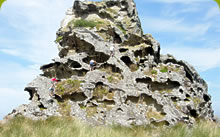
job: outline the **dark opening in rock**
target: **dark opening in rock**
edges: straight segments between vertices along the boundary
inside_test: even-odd
[[[150,105],[154,106],[158,112],[163,112],[163,108],[162,110],[163,106],[157,103],[157,100],[146,94],[141,94],[140,98],[140,102],[141,102],[149,106]]]
[[[75,93],[71,94],[71,95],[70,99],[73,101],[77,101],[76,102],[80,101],[80,102],[85,100],[87,97],[83,94],[85,93],[79,92],[81,93]]]
[[[39,101],[40,99],[39,94],[38,96],[36,88],[32,87],[27,87],[23,90],[28,92],[30,96],[29,100],[33,100],[34,96],[35,98],[35,99]]]
[[[189,98],[191,96],[188,94],[186,94],[186,97]]]
[[[128,49],[126,48],[120,48],[119,51],[120,52],[122,53],[128,51]]]
[[[152,48],[153,47],[146,47],[148,48],[139,49],[141,50],[136,50],[134,53],[135,57],[139,57],[137,56],[144,57],[148,55],[148,54],[153,55],[153,51],[154,52]]]
[[[195,118],[199,117],[198,116],[197,111],[195,109],[191,109],[193,110],[190,110],[190,115]]]
[[[178,100],[177,99],[179,98],[175,97],[171,97],[171,99],[173,102],[177,102]]]
[[[72,68],[81,68],[81,66],[78,62],[71,60],[67,61],[69,62],[69,66]]]
[[[117,32],[116,34],[114,30],[113,39],[115,43],[121,43],[122,41],[120,35],[118,35]]]
[[[179,91],[182,95],[184,91],[181,89],[179,89]]]
[[[101,65],[100,68],[101,69],[102,69],[108,72],[119,73],[121,74],[122,70],[119,68],[115,66],[117,65],[114,65],[105,63]]]
[[[164,91],[171,92],[171,90],[179,87],[180,86],[179,82],[168,80],[167,82],[163,83],[154,82],[150,79],[152,78],[146,77],[148,78],[137,78],[136,81],[138,83],[142,83],[147,84],[149,85],[149,89],[153,91],[157,90],[160,91]]]
[[[46,107],[44,107],[44,106],[41,102],[40,105],[37,106],[41,109],[46,109]]]
[[[206,102],[210,101],[210,97],[208,95],[204,94],[203,97]]]
[[[127,96],[127,98],[125,102],[126,102],[127,105],[128,101],[131,101],[133,103],[138,103],[139,99],[139,97],[131,96]]]
[[[168,121],[165,120],[160,122],[154,121],[153,121],[150,123],[157,127],[168,126],[170,125]]]
[[[129,67],[132,72],[139,70],[138,69],[138,65],[134,64],[130,59],[128,56],[124,56],[120,58],[122,59],[121,60]]]

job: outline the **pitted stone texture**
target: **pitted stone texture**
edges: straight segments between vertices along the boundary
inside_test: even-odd
[[[99,125],[118,124],[126,126],[137,125],[146,125],[151,124],[156,126],[161,125],[172,126],[179,122],[184,122],[188,124],[193,124],[197,118],[214,120],[213,110],[211,104],[211,97],[208,93],[207,85],[192,66],[186,62],[181,60],[177,60],[171,55],[160,55],[160,44],[149,34],[143,35],[141,26],[133,0],[107,0],[102,2],[75,1],[73,8],[68,9],[65,19],[62,21],[61,26],[57,33],[57,43],[59,51],[59,58],[53,59],[53,62],[42,66],[41,69],[43,73],[26,86],[25,90],[29,92],[31,103],[27,105],[22,105],[6,117],[13,117],[17,115],[22,115],[34,119],[46,118],[50,116],[71,116],[76,117],[94,125]],[[100,21],[101,23],[94,27],[75,27],[73,22],[82,19],[88,21]],[[52,98],[49,94],[50,80],[53,77],[57,77],[65,85],[56,85],[55,97]],[[90,71],[89,62],[91,59],[97,60],[97,64],[94,71]],[[111,56],[110,51],[111,46],[115,47],[114,56]]]

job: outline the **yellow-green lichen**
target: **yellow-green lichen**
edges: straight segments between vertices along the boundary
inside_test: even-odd
[[[70,116],[71,109],[71,105],[67,102],[69,101],[65,101],[63,102],[58,102],[59,108],[58,112],[59,111],[63,116]]]
[[[105,10],[113,14],[118,14],[117,11],[111,8],[108,8]]]
[[[98,97],[100,99],[101,99],[109,93],[109,91],[104,87],[100,85],[101,86],[98,86],[94,89],[93,94],[93,96]]]
[[[55,43],[59,43],[63,38],[63,36],[58,36],[55,41]]]
[[[102,24],[104,22],[99,21],[95,21],[82,19],[77,19],[79,20],[74,20],[69,23],[69,26],[78,27],[86,27],[93,28],[97,26],[98,24]]]
[[[55,93],[62,96],[62,95],[69,94],[76,92],[81,92],[80,86],[81,82],[82,81],[77,80],[73,80],[70,79],[57,83],[55,91]]]
[[[87,117],[91,117],[95,115],[97,112],[97,107],[93,106],[91,107],[87,107],[86,109]]]
[[[123,34],[126,34],[126,31],[122,26],[118,25],[117,26],[121,31]]]
[[[158,120],[162,119],[166,116],[160,113],[162,112],[159,112],[155,110],[151,109],[153,108],[148,108],[150,109],[146,112],[146,117],[149,118],[154,118]]]
[[[165,66],[164,66],[160,68],[160,72],[164,73],[168,72],[168,68]]]

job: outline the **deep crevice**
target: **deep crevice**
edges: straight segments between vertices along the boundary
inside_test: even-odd
[[[129,50],[126,48],[120,48],[119,51],[120,53],[124,53],[125,52]]]

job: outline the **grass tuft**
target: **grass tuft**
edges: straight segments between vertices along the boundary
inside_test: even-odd
[[[103,23],[102,21],[96,21],[81,19],[77,20],[74,20],[69,23],[69,25],[73,25],[75,27],[86,27],[93,28],[100,24],[104,24]]]
[[[109,126],[92,126],[85,123],[76,119],[69,117],[51,117],[45,120],[34,121],[23,117],[17,116],[6,124],[2,125],[0,123],[0,137],[219,137],[220,133],[220,125],[212,122],[205,121],[197,123],[192,127],[188,127],[184,124],[180,123],[175,126],[171,128],[163,127],[154,128],[147,126],[139,126],[125,127],[117,125]],[[90,115],[94,115],[96,113],[96,109],[92,107]]]

